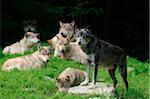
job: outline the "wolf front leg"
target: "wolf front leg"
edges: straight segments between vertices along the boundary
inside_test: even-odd
[[[93,79],[91,84],[90,87],[91,88],[95,88],[95,86],[97,79],[98,68],[98,64],[96,63],[94,63],[93,70],[93,78],[91,79]]]
[[[54,51],[54,55],[52,56],[57,57],[59,56],[59,49],[56,47]]]
[[[82,86],[84,86],[88,85],[90,73],[90,64],[89,62],[86,66],[86,77],[84,81],[79,84]]]

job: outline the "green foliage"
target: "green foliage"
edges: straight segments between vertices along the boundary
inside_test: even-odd
[[[59,2],[58,1],[40,2],[40,0],[36,1],[26,0],[17,0],[16,3],[17,6],[21,13],[22,12],[25,16],[30,17],[31,14],[31,17],[35,15],[35,16],[39,15],[38,16],[41,14],[45,14],[56,15],[60,16],[58,15],[63,15],[73,17],[81,17],[81,15],[84,15],[92,13],[99,16],[103,15],[103,11],[102,7],[98,6],[100,7],[85,7],[84,5],[87,5],[85,4],[84,3],[86,1],[75,2],[74,5],[71,5],[71,4],[67,6],[67,4],[66,6],[64,1],[64,4],[59,5]],[[82,4],[83,2],[83,5]]]
[[[45,68],[31,70],[23,71],[14,70],[10,72],[7,72],[0,70],[0,98],[3,99],[7,99],[12,98],[10,99],[21,98],[27,98],[39,99],[43,98],[58,99],[82,99],[95,97],[103,99],[107,98],[103,96],[78,95],[73,95],[65,93],[57,93],[58,88],[56,87],[56,83],[55,79],[62,71],[68,67],[77,68],[83,70],[85,70],[85,66],[73,61],[68,61],[63,59],[57,58],[51,58],[49,62]],[[128,67],[132,67],[134,69],[128,73],[129,89],[126,93],[125,88],[123,82],[118,72],[119,71],[116,71],[117,79],[118,79],[118,83],[116,88],[119,96],[123,95],[128,99],[148,99],[149,95],[149,82],[148,84],[149,76],[149,64],[147,63],[143,63],[133,58],[128,58]],[[107,71],[108,70],[104,68],[100,68],[98,75],[98,81],[102,81],[111,85],[112,81]],[[6,55],[4,56],[1,54],[2,50],[0,50],[0,67],[1,67],[5,60],[6,60],[13,57],[22,56],[18,54],[14,55]],[[29,53],[25,53],[27,54],[31,53],[30,51]]]
[[[0,57],[1,57],[5,56],[2,54],[2,48],[0,48]]]

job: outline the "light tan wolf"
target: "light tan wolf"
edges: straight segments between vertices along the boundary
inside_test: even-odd
[[[25,32],[23,39],[20,40],[20,42],[17,42],[11,45],[4,48],[3,50],[3,54],[17,54],[15,53],[25,54],[23,53],[31,49],[34,45],[38,44],[39,41],[40,43],[39,34],[38,33],[28,32],[26,34]]]
[[[63,35],[57,34],[56,36],[49,40],[46,41],[51,45],[54,50],[54,55],[52,56],[56,57],[60,56],[60,51],[59,47],[60,43],[65,43],[69,41],[65,41],[67,40],[63,37],[61,36]]]
[[[57,80],[57,85],[59,89],[59,91],[68,91],[68,89],[72,86],[77,85],[81,84],[79,83],[81,82],[85,79],[86,73],[86,72],[76,69],[72,68],[68,68],[66,69],[60,74],[56,80]]]
[[[84,53],[80,47],[77,42],[68,42],[70,41],[67,42],[63,43],[65,42],[60,43],[57,45],[60,52],[60,55],[57,57],[61,57],[66,59],[71,60],[77,61],[83,64],[87,64],[87,58],[88,58],[86,54]]]
[[[72,22],[68,23],[64,23],[60,21],[58,22],[60,23],[59,34],[60,34],[65,38],[66,38],[70,41],[75,41],[74,34],[75,36],[75,21],[73,20]]]
[[[75,36],[75,21],[73,20],[72,22],[68,23],[66,23],[59,21],[60,25],[59,32],[60,33],[56,34],[57,35],[52,38],[53,39],[48,40],[48,43],[53,46],[54,50],[55,50],[54,53],[54,57],[60,56],[59,55],[59,53],[60,55],[59,50],[57,45],[61,39],[61,42],[65,42],[64,39],[66,39],[70,41],[75,41],[74,34]]]
[[[46,65],[49,60],[49,59],[51,55],[51,49],[48,47],[45,46],[41,48],[37,51],[29,55],[23,56],[18,57],[9,59],[3,64],[2,69],[2,70],[6,71],[10,71],[14,69],[15,68],[17,68],[19,70],[25,70],[33,68],[40,68],[45,65]]]

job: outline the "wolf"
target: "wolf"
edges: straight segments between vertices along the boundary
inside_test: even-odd
[[[99,39],[93,35],[91,33],[90,29],[84,28],[81,29],[78,29],[75,38],[76,36],[76,40],[85,54],[89,57],[87,59],[88,63],[86,65],[86,70],[87,74],[86,75],[86,79],[80,84],[83,85],[87,85],[89,81],[90,64],[91,65],[93,65],[93,78],[91,86],[91,88],[95,88],[94,87],[96,83],[97,78],[98,66],[101,65],[106,67],[110,67],[108,69],[109,74],[113,81],[113,86],[115,89],[117,82],[115,75],[115,71],[118,66],[119,68],[119,73],[120,73],[125,85],[126,89],[128,89],[127,72],[127,64],[126,55],[122,48],[119,47],[115,45],[113,45],[100,39]]]
[[[75,36],[75,21],[73,20],[72,22],[68,23],[66,23],[59,21],[60,26],[59,31],[58,35],[57,33],[56,36],[55,36],[51,39],[46,41],[51,45],[53,45],[51,46],[55,49],[54,53],[54,57],[60,56],[58,55],[60,54],[59,51],[58,46],[57,46],[60,40],[62,42],[65,40],[63,39],[68,39],[70,41],[75,41],[74,34]]]
[[[59,78],[56,78],[58,89],[59,87],[59,91],[68,91],[68,90],[71,86],[78,85],[85,79],[86,73],[87,72],[76,69],[72,68],[68,68],[64,70],[58,77]]]
[[[55,57],[60,56],[60,49],[59,48],[62,43],[65,43],[69,41],[65,38],[61,36],[63,35],[59,34],[57,34],[57,35],[52,38],[53,39],[47,40],[47,41],[49,45],[51,45],[54,50],[54,55],[53,56]]]
[[[17,42],[4,48],[3,50],[3,54],[15,54],[19,53],[20,54],[25,54],[23,53],[29,50],[35,45],[37,45],[40,41],[39,37],[39,33],[28,32],[27,31],[24,35],[23,39],[20,40],[20,42]]]
[[[60,34],[65,38],[66,38],[70,41],[74,42],[75,40],[74,36],[75,34],[75,21],[73,20],[72,22],[68,23],[66,23],[59,21],[60,26],[59,30],[59,34]]]
[[[35,20],[24,20],[23,23],[23,28],[25,32],[37,32],[37,21]]]
[[[77,42],[69,42],[67,39],[65,43],[64,42],[60,43],[57,45],[60,53],[60,54],[57,56],[68,60],[72,60],[80,62],[82,64],[86,64],[87,63],[87,59],[86,61],[87,57],[85,53],[84,53],[80,47]]]
[[[9,59],[5,62],[4,63],[2,67],[2,70],[6,71],[10,71],[14,69],[15,68],[17,68],[19,70],[27,70],[33,68],[40,68],[45,65],[46,65],[49,60],[49,59],[51,56],[51,48],[44,46],[42,47],[37,51],[31,54],[27,55],[14,58]]]

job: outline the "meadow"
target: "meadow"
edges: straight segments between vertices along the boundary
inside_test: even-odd
[[[107,98],[104,96],[100,96],[92,95],[94,96],[86,95],[73,95],[66,93],[57,93],[58,89],[56,85],[56,81],[55,80],[59,74],[60,73],[65,69],[68,67],[77,68],[83,70],[85,70],[85,65],[83,65],[78,62],[70,61],[58,58],[54,58],[52,57],[48,63],[44,68],[39,69],[35,69],[24,71],[19,71],[16,69],[10,72],[5,72],[0,69],[0,99],[85,99],[92,98],[99,99],[103,99]],[[123,96],[127,99],[149,99],[149,71],[149,63],[147,62],[141,62],[133,58],[129,57],[127,65],[129,69],[128,73],[129,89],[127,92],[125,89],[125,87],[120,75],[117,69],[115,73],[116,73],[117,78],[118,82],[116,89],[117,92],[119,97]],[[112,81],[110,77],[106,68],[101,67],[99,70],[98,77],[98,81],[101,81],[108,84],[112,84]],[[10,58],[16,57],[21,55],[18,54],[14,55],[3,55],[2,53],[2,49],[0,49],[0,68],[5,61]],[[25,53],[29,55],[30,52]],[[91,70],[91,75],[92,73],[92,68]],[[112,97],[109,98],[113,98],[113,95]]]

